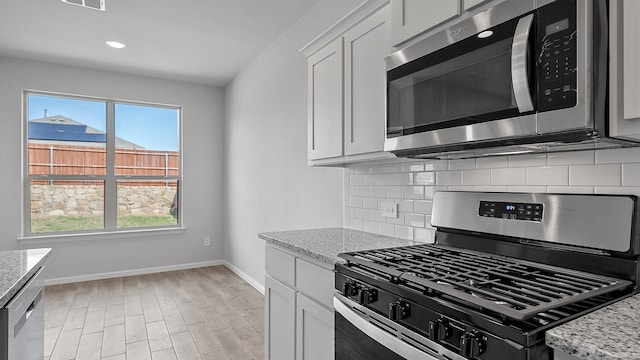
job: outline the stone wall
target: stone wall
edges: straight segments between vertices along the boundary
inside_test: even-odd
[[[55,216],[80,216],[103,215],[104,209],[104,193],[103,186],[91,185],[31,185],[31,212],[36,215]],[[176,186],[121,186],[118,190],[118,215],[169,215],[176,192]]]

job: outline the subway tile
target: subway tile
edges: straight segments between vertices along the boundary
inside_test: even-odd
[[[630,164],[622,164],[622,186],[640,186],[640,163],[634,163]]]
[[[386,217],[382,216],[382,214],[381,210],[370,210],[370,220],[375,222],[379,222],[383,223],[386,222]]]
[[[381,174],[377,175],[378,179],[378,185],[394,185],[394,174]]]
[[[356,174],[370,174],[371,172],[371,167],[366,166],[364,167],[356,167]]]
[[[435,235],[435,231],[431,229],[421,228],[414,228],[414,241],[416,241],[426,243],[434,243]]]
[[[379,174],[398,173],[402,172],[402,165],[390,165],[386,166],[382,166],[374,167],[372,168],[372,172],[379,173]]]
[[[576,186],[621,186],[621,164],[610,164],[608,165],[577,165],[569,167],[569,185]]]
[[[377,233],[377,229],[378,223],[373,221],[363,221],[363,229],[362,231],[373,233]]]
[[[567,166],[550,166],[546,167],[532,167],[526,169],[526,185],[555,185],[560,186],[569,184],[569,171]]]
[[[403,188],[404,194],[404,198],[407,199],[424,199],[424,187],[422,186],[407,186]]]
[[[349,186],[349,194],[355,196],[357,193],[357,186]]]
[[[361,197],[351,197],[350,200],[350,207],[355,208],[360,208],[363,206],[363,202]]]
[[[393,237],[395,234],[395,229],[394,224],[380,223],[378,223],[378,228],[377,233],[383,235]]]
[[[363,203],[363,208],[368,209],[378,209],[378,199],[376,198],[371,198],[367,197],[362,199]]]
[[[425,215],[423,214],[407,213],[409,214],[405,214],[405,225],[409,226],[420,227],[425,227]]]
[[[414,177],[414,184],[417,185],[435,185],[435,177],[434,172],[419,172],[421,173],[416,173]]]
[[[350,187],[347,186],[343,187],[343,204],[349,204],[350,199],[350,195],[349,188]]]
[[[462,170],[462,185],[491,185],[491,169],[477,169],[475,170]]]
[[[433,199],[434,191],[434,186],[425,186],[424,188],[425,192],[424,190],[425,199]]]
[[[436,174],[436,185],[461,185],[461,171],[438,171]]]
[[[364,184],[363,183],[363,175],[350,175],[349,184],[355,186]]]
[[[476,163],[475,159],[462,159],[458,160],[450,160],[448,165],[448,169],[451,170],[459,170],[472,169],[476,168]]]
[[[432,217],[431,215],[425,215],[425,227],[432,227],[431,223]]]
[[[483,192],[507,192],[508,190],[508,186],[504,185],[500,186],[501,185],[492,185],[490,186],[478,186],[476,187],[476,191]]]
[[[370,220],[370,211],[369,209],[365,209],[359,208],[360,209],[356,209],[356,218],[362,220]]]
[[[400,186],[386,186],[386,197],[389,198],[400,199],[404,197],[404,187]]]
[[[548,165],[552,166],[559,165],[580,165],[595,164],[595,153],[592,149],[587,151],[563,152],[555,153],[551,153],[547,155],[547,159]]]
[[[373,185],[377,185],[377,176],[375,175],[362,175],[362,184],[360,185],[369,185],[369,186]]]
[[[432,214],[433,201],[414,201],[414,208],[413,212],[416,213],[426,214],[428,215]]]
[[[358,219],[351,218],[350,221],[349,228],[355,230],[362,230],[363,226],[363,221]]]
[[[595,160],[596,164],[618,163],[635,163],[640,162],[640,148],[635,147],[633,148],[609,149],[610,150],[595,150]]]
[[[443,171],[448,169],[448,161],[446,160],[436,160],[424,164],[424,171]]]
[[[397,200],[398,207],[398,211],[403,212],[413,212],[414,205],[414,200]]]
[[[491,169],[491,185],[524,185],[526,184],[525,180],[526,168],[498,168],[496,169]]]
[[[588,194],[593,194],[594,192],[594,187],[588,186],[548,186],[547,188],[547,192],[550,193],[567,193]]]
[[[397,185],[413,185],[414,183],[414,174],[412,173],[402,173],[400,174],[395,174],[394,177],[394,184]]]
[[[419,163],[415,164],[403,165],[403,172],[419,172],[424,171],[425,166],[424,165],[423,163]]]
[[[405,221],[405,213],[398,212],[397,217],[386,217],[386,222],[391,224],[398,225],[404,225]]]
[[[476,168],[497,168],[508,167],[509,165],[508,157],[504,156],[500,157],[490,157],[480,158],[476,159]]]
[[[508,186],[508,192],[532,193],[546,193],[547,191],[547,187],[545,186]]]
[[[411,227],[399,225],[395,225],[394,232],[394,236],[400,238],[408,240],[413,240],[414,238],[414,229]]]
[[[594,193],[599,194],[616,194],[633,195],[640,196],[640,187],[595,187],[594,192]]]
[[[457,186],[449,186],[447,190],[452,191],[476,191],[477,187],[476,186],[468,185],[461,185]]]
[[[516,155],[508,157],[509,167],[521,167],[542,166],[547,166],[547,158],[545,154],[528,154],[526,155]]]
[[[366,197],[371,196],[371,187],[369,186],[356,186],[356,194],[357,196]]]
[[[349,228],[350,220],[351,219],[348,213],[349,212],[345,212],[344,214],[343,212],[343,219],[342,226],[346,228]]]
[[[387,196],[386,195],[386,187],[384,186],[371,186],[371,196],[379,198]]]
[[[351,218],[356,218],[357,216],[357,214],[358,208],[348,208],[347,215]]]

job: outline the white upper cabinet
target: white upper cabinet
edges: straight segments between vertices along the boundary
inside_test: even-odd
[[[311,160],[341,156],[343,154],[342,143],[343,113],[343,59],[342,38],[338,38],[308,58],[308,158]]]
[[[391,0],[392,44],[396,46],[418,35],[431,29],[444,22],[461,14],[460,4],[460,0]]]
[[[346,155],[351,155],[379,151],[383,149],[385,137],[386,72],[384,58],[391,52],[390,41],[388,8],[385,8],[368,18],[344,34],[345,48],[345,106],[344,149]]]

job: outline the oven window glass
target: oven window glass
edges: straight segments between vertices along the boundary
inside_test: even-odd
[[[469,38],[401,66],[388,72],[388,137],[398,136],[495,120],[519,115],[512,84],[511,67],[511,51],[516,21],[511,21],[495,27],[493,36],[481,39],[476,36]]]
[[[335,314],[335,360],[403,360],[404,358],[380,344],[361,331],[342,316],[337,311]]]

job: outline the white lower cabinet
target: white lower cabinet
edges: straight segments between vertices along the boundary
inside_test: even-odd
[[[296,300],[296,358],[307,360],[325,360],[334,358],[334,313],[328,310],[324,307],[309,299],[300,293],[297,293]]]
[[[334,315],[332,302],[334,282],[334,276],[331,265],[318,262],[312,259],[296,254],[275,246],[267,245],[265,264],[267,274],[265,278],[265,359],[276,360],[298,359],[303,360],[334,360]]]

